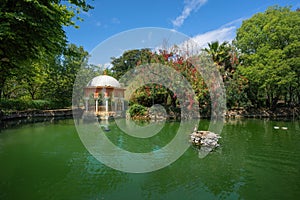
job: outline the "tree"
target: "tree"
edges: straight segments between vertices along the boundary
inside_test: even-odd
[[[202,50],[212,57],[212,59],[217,66],[217,67],[222,75],[224,81],[229,78],[232,78],[232,74],[234,73],[236,64],[238,64],[238,55],[236,47],[226,41],[220,44],[219,44],[218,40],[214,42],[208,43],[208,48],[205,48]]]
[[[32,100],[36,99],[36,98],[41,96],[41,88],[47,81],[46,76],[47,78],[46,69],[46,64],[42,62],[36,61],[31,64],[31,68],[25,73],[18,76],[21,81],[22,86],[29,94]]]
[[[30,67],[25,67],[22,71],[23,73],[16,74],[4,83],[3,96],[8,99],[11,98],[15,98],[25,100],[46,100],[53,103],[53,106],[58,107],[63,107],[70,106],[72,97],[73,87],[74,86],[74,99],[79,103],[80,99],[76,98],[82,96],[83,88],[91,78],[97,75],[97,69],[93,66],[87,64],[88,54],[84,49],[73,44],[69,44],[61,54],[54,57],[48,57],[41,60],[35,60],[30,63]],[[76,81],[77,85],[73,86],[77,75],[81,81]]]
[[[51,64],[47,66],[47,80],[43,86],[43,95],[44,93],[43,99],[49,99],[54,102],[60,107],[70,106],[72,102],[72,98],[73,88],[74,83],[79,70],[85,70],[84,73],[86,74],[90,74],[88,68],[87,64],[88,58],[88,53],[82,47],[78,47],[74,44],[70,44],[65,50],[62,55],[56,56],[55,60]],[[83,88],[79,89],[78,87],[77,91],[83,91]]]
[[[133,49],[135,50],[130,50],[123,53],[123,55],[117,58],[113,57],[111,62],[113,66],[111,69],[113,71],[113,75],[116,79],[120,79],[121,76],[125,74],[128,70],[132,69],[136,66],[140,64],[150,63],[151,61],[151,57],[152,53],[150,49],[144,49],[138,50],[140,49]]]
[[[258,106],[264,105],[272,108],[276,107],[278,100],[284,100],[291,103],[297,99],[297,103],[300,103],[299,89],[300,87],[299,59],[300,51],[300,13],[296,11],[292,11],[290,8],[274,6],[269,8],[263,13],[258,13],[249,19],[244,21],[241,27],[237,30],[236,45],[240,50],[242,54],[242,65],[240,68],[241,72],[249,79],[250,87],[253,91],[248,96],[252,102]]]
[[[202,49],[209,55],[210,55],[222,76],[224,84],[226,88],[226,95],[227,99],[226,103],[228,108],[244,106],[248,105],[247,95],[245,92],[248,86],[247,80],[240,73],[236,71],[236,69],[239,63],[238,55],[238,51],[236,47],[226,41],[220,44],[219,44],[218,40],[214,42],[208,43],[208,48]]]
[[[38,59],[42,59],[44,54],[53,56],[60,54],[65,46],[67,41],[66,35],[63,29],[63,26],[75,25],[73,19],[81,10],[86,11],[92,8],[85,0],[69,0],[67,4],[63,4],[61,0],[2,0],[0,6],[0,99],[2,94],[3,88],[6,80],[18,73],[23,73],[22,69],[29,67],[32,60]]]

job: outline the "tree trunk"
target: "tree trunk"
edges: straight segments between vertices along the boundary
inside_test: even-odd
[[[278,96],[274,97],[272,97],[272,101],[271,108],[272,110],[276,109],[278,100],[279,100]]]
[[[3,91],[6,79],[5,77],[1,77],[0,80],[0,101],[2,99]]]
[[[270,108],[271,104],[270,102],[271,102],[270,98],[271,100],[270,94],[271,93],[267,92],[266,105],[266,107]]]

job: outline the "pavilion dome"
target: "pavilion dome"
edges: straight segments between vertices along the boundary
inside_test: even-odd
[[[114,78],[110,76],[106,75],[102,75],[95,77],[89,82],[87,86],[89,87],[90,86],[95,87],[99,86],[106,87],[111,87],[120,88],[121,86],[119,82]]]

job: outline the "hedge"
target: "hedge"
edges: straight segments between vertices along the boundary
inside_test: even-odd
[[[14,110],[18,111],[35,109],[40,110],[44,110],[57,108],[57,106],[52,102],[45,100],[30,100],[12,99],[3,99],[1,100],[0,101],[0,109],[3,110]]]

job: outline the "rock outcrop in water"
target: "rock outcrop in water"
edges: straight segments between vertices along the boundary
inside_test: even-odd
[[[190,140],[192,144],[198,147],[199,147],[202,152],[207,152],[207,153],[219,146],[218,139],[221,138],[220,136],[212,132],[208,131],[194,131],[190,136]]]

